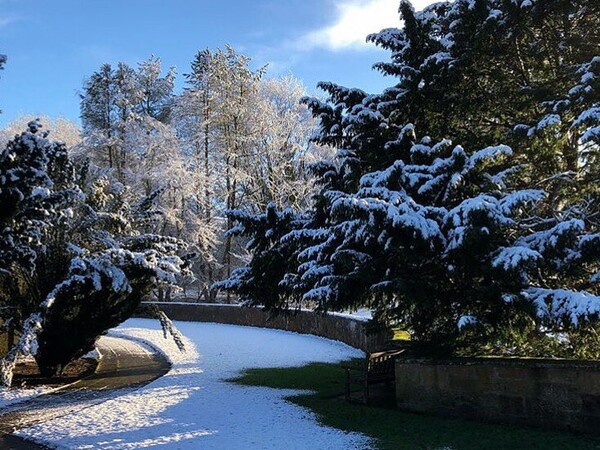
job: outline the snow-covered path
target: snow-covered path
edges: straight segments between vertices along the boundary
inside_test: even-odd
[[[368,440],[360,435],[346,433],[319,425],[312,413],[282,399],[292,392],[266,388],[238,386],[225,381],[245,369],[255,367],[291,367],[313,362],[334,362],[363,354],[343,344],[319,338],[274,330],[201,323],[177,323],[188,340],[188,352],[180,354],[171,341],[165,341],[155,321],[136,319],[115,330],[113,334],[122,334],[144,340],[164,350],[173,362],[173,369],[166,375],[136,392],[121,396],[66,417],[19,431],[20,435],[48,444],[57,449],[136,449],[140,448],[175,449],[353,449],[369,448]]]
[[[169,371],[170,365],[161,353],[149,346],[133,340],[104,336],[98,341],[97,348],[102,356],[95,373],[71,384],[5,407],[0,409],[0,448],[3,448],[1,439],[4,433],[11,433],[13,430],[31,426],[76,413],[92,406],[100,404],[116,395],[124,395],[162,376]]]

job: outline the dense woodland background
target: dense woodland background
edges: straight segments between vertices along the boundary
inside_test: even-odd
[[[190,73],[185,73],[186,87],[183,93],[175,94],[175,69],[163,70],[160,59],[152,57],[133,68],[122,62],[115,68],[107,64],[91,75],[81,90],[81,117],[83,128],[65,119],[40,118],[40,122],[50,131],[49,137],[66,143],[73,160],[85,172],[84,191],[104,182],[106,191],[125,190],[120,194],[133,204],[151,196],[158,214],[151,230],[185,240],[199,256],[194,264],[195,280],[179,280],[188,297],[214,301],[216,293],[209,288],[214,282],[228,278],[232,268],[247,259],[247,254],[237,240],[224,232],[233,226],[224,211],[239,208],[251,213],[259,212],[269,203],[303,209],[309,205],[314,191],[314,178],[305,169],[315,161],[333,158],[333,150],[310,143],[309,139],[316,128],[316,121],[299,101],[305,94],[305,87],[293,77],[265,78],[266,67],[253,72],[249,67],[250,59],[228,47],[223,50],[200,50],[191,64]],[[24,117],[8,125],[0,134],[0,146],[24,129],[34,117]],[[160,291],[157,295],[169,299],[172,293]]]

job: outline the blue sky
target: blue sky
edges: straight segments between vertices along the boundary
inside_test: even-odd
[[[370,68],[374,62],[388,58],[386,53],[363,42],[367,33],[400,24],[397,12],[399,0],[190,0],[0,0],[0,52],[8,55],[8,64],[0,76],[0,127],[22,114],[41,114],[66,117],[73,120],[78,118],[78,92],[84,79],[105,62],[113,63],[124,61],[133,65],[153,54],[161,58],[165,67],[175,66],[179,75],[186,73],[193,56],[199,49],[223,47],[227,43],[233,45],[236,50],[251,57],[255,66],[269,64],[269,76],[293,74],[302,80],[310,91],[314,91],[316,82],[324,80],[361,88],[373,93],[392,83]],[[416,6],[420,8],[425,0],[418,0]]]

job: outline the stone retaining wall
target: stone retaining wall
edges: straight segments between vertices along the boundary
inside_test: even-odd
[[[523,424],[552,429],[569,430],[600,435],[600,362],[563,361],[526,359],[483,359],[436,361],[417,359],[399,359],[396,363],[396,396],[398,408],[406,411],[513,424]]]
[[[241,307],[237,305],[220,304],[156,302],[156,303],[172,320],[207,322],[278,329],[306,334],[314,335],[343,342],[353,347],[369,352],[382,349],[388,336],[384,333],[368,335],[366,329],[366,321],[342,315],[329,314],[325,315],[303,310],[269,319],[268,314],[260,308]]]

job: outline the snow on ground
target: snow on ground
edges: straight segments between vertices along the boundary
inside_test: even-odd
[[[311,412],[283,400],[295,391],[240,386],[225,382],[247,368],[300,366],[312,362],[337,362],[349,358],[362,356],[362,352],[340,343],[320,338],[276,330],[203,323],[176,323],[188,340],[186,354],[179,353],[172,341],[165,341],[155,320],[133,319],[112,332],[143,340],[163,349],[173,363],[173,369],[165,376],[137,391],[120,396],[72,415],[19,431],[22,436],[48,444],[58,449],[135,449],[156,447],[161,450],[216,449],[364,449],[370,447],[367,437],[322,426]]]
[[[369,309],[365,308],[361,308],[356,310],[351,311],[347,311],[340,313],[330,313],[333,315],[354,319],[367,322],[373,318],[373,312]]]
[[[0,409],[5,408],[10,405],[16,404],[42,394],[53,390],[52,388],[45,386],[39,386],[34,388],[26,389],[21,389],[17,386],[10,389],[6,388],[0,388]]]
[[[17,384],[11,388],[0,387],[0,409],[25,401],[37,396],[59,390],[64,387],[38,386],[26,389],[20,388]],[[83,356],[85,358],[99,360],[100,356],[96,349]]]

